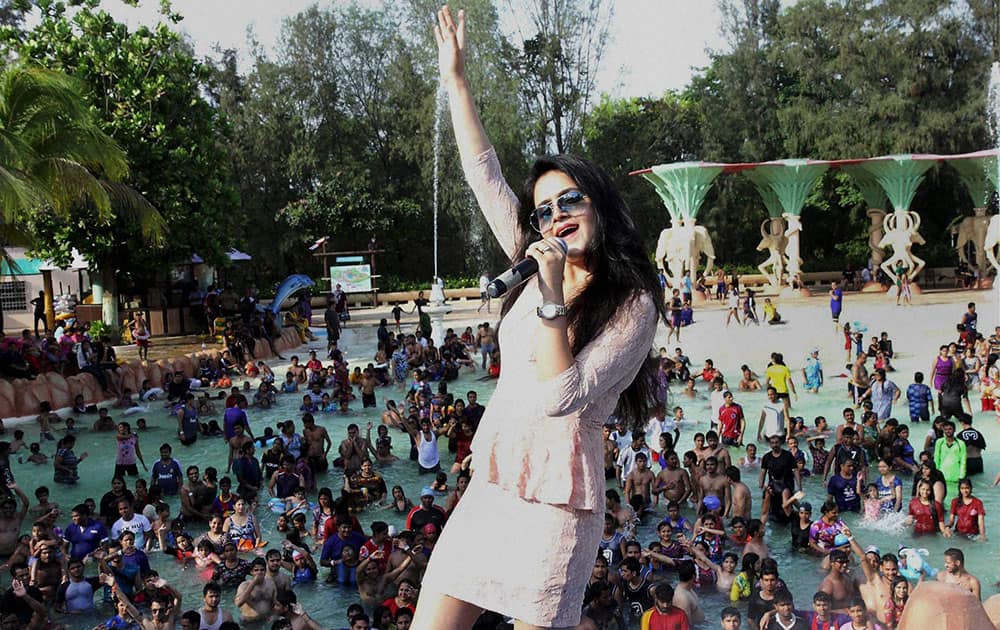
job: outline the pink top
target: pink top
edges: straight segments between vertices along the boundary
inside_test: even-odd
[[[525,285],[524,291],[503,320],[502,336],[503,370],[472,444],[474,467],[486,473],[489,482],[515,492],[525,500],[564,506],[578,510],[604,511],[605,483],[601,428],[616,407],[619,396],[633,380],[651,348],[657,325],[657,313],[653,297],[645,294],[620,307],[614,319],[575,358],[573,365],[559,375],[539,383],[535,365],[535,338],[540,326],[535,310],[542,300],[535,277]],[[509,258],[514,256],[518,200],[504,179],[493,147],[462,166],[490,227]]]

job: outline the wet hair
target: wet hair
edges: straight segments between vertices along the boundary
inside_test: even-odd
[[[528,246],[539,237],[530,224],[534,209],[534,189],[540,178],[551,171],[560,171],[572,179],[580,190],[589,197],[594,219],[594,236],[584,252],[584,263],[591,273],[590,281],[579,295],[568,303],[567,323],[572,339],[571,353],[576,356],[594,339],[603,332],[619,312],[619,307],[644,294],[650,297],[661,295],[661,289],[655,268],[643,246],[643,242],[627,205],[608,175],[593,163],[575,156],[562,154],[542,157],[535,162],[525,183],[523,199],[518,216],[514,260],[524,259]],[[646,349],[647,355],[633,381],[620,396],[614,413],[630,420],[633,427],[638,428],[646,422],[656,366],[651,347]],[[510,292],[502,307],[502,317],[508,313],[525,288],[521,285]],[[653,297],[659,320],[667,321],[664,302]]]

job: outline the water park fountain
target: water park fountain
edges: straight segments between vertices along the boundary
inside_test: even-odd
[[[829,167],[829,163],[795,159],[788,159],[761,164],[753,171],[755,179],[764,180],[773,192],[782,210],[781,216],[787,225],[784,231],[786,270],[788,288],[781,291],[784,293],[797,295],[804,291],[807,296],[809,292],[796,280],[801,272],[800,242],[799,237],[802,227],[800,215],[810,190]],[[763,186],[758,185],[758,191]]]
[[[888,247],[892,249],[892,255],[879,266],[892,279],[894,286],[897,280],[896,267],[900,262],[912,284],[912,293],[919,293],[919,287],[913,282],[925,265],[925,261],[912,253],[912,245],[926,243],[919,233],[920,216],[909,207],[926,173],[936,162],[937,156],[904,154],[879,157],[861,163],[860,167],[872,175],[885,192],[893,208],[893,212],[884,218],[885,232],[879,244],[883,248]],[[888,291],[890,295],[895,295],[895,286]]]
[[[430,291],[429,305],[424,308],[431,320],[431,337],[437,347],[443,345],[444,335],[444,317],[453,310],[446,302],[443,283],[438,270],[438,240],[439,232],[438,227],[439,205],[439,177],[441,130],[441,123],[444,111],[447,105],[447,96],[443,84],[439,84],[435,99],[434,137],[433,148],[434,157],[433,166],[433,249],[434,271],[433,279]]]
[[[706,228],[697,224],[697,214],[714,180],[723,171],[723,165],[697,162],[680,163],[655,166],[641,174],[653,185],[671,217],[671,226],[661,232],[656,249],[656,264],[668,278],[671,287],[679,289],[685,272],[689,272],[694,281],[702,253],[707,260],[704,272],[706,276],[710,274],[715,260],[714,246]]]
[[[989,225],[991,219],[987,214],[987,207],[994,192],[994,186],[989,175],[990,172],[996,173],[997,163],[995,155],[955,160],[949,162],[959,174],[973,201],[973,215],[964,217],[954,230],[957,234],[956,247],[960,260],[968,265],[972,261],[980,271],[985,271],[988,262],[984,246]],[[969,260],[966,246],[971,243],[976,251],[974,261]]]
[[[869,263],[871,269],[878,269],[885,258],[885,249],[880,245],[884,234],[884,222],[888,205],[888,198],[884,190],[872,174],[857,164],[843,166],[844,171],[849,174],[860,191],[867,206],[866,213],[870,221],[868,242],[871,253]],[[884,292],[884,286],[873,278],[862,287],[862,292]]]

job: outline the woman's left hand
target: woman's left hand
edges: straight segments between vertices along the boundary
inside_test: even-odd
[[[526,251],[526,255],[535,259],[538,263],[538,279],[539,289],[544,301],[560,304],[564,304],[563,285],[563,278],[566,256],[566,244],[555,236],[532,243]]]

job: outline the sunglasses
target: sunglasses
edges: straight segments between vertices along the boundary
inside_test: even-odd
[[[584,203],[589,197],[579,190],[570,190],[559,196],[555,201],[556,206],[563,212],[572,216],[578,215],[583,212],[585,208]],[[530,220],[532,227],[541,234],[551,226],[554,210],[552,202],[537,206],[533,211]]]

